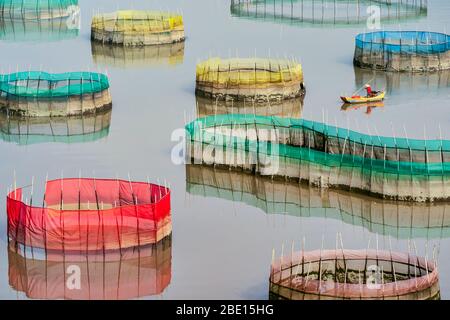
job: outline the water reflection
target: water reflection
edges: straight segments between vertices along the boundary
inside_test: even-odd
[[[372,102],[355,104],[345,103],[341,106],[341,110],[344,111],[362,110],[363,112],[369,116],[375,109],[384,107],[384,101],[380,101],[378,102]]]
[[[269,214],[286,214],[301,217],[316,217],[336,219],[352,225],[362,226],[371,232],[401,238],[439,238],[450,237],[450,203],[414,203],[385,200],[350,192],[334,189],[325,189],[315,188],[303,183],[298,183],[271,179],[240,171],[226,170],[204,165],[186,165],[187,191],[191,194],[218,198],[245,203],[258,208]]]
[[[385,1],[363,0],[324,0],[320,1],[312,0],[232,0],[230,10],[232,16],[254,20],[258,20],[293,25],[320,26],[346,26],[365,25],[374,20],[374,15],[379,14],[382,23],[397,23],[407,20],[413,20],[427,16],[427,5],[426,1],[420,0],[412,0],[408,1],[400,0]]]
[[[157,244],[135,248],[124,249],[117,251],[90,253],[86,254],[51,251],[44,251],[33,248],[16,247],[11,241],[9,245],[8,256],[9,268],[8,273],[10,286],[16,291],[24,293],[30,299],[52,299],[101,300],[130,299],[161,294],[170,283],[171,279],[171,268],[172,250],[171,237],[167,237]]]
[[[131,47],[122,46],[107,44],[103,44],[98,42],[92,41],[91,44],[92,55],[94,62],[99,65],[109,66],[121,68],[136,68],[157,65],[162,65],[175,66],[183,63],[184,57],[184,50],[185,46],[184,41],[170,44],[145,46]]]
[[[61,7],[54,8],[50,8],[50,4],[39,7],[38,3],[31,8],[26,6],[22,3],[23,7],[3,8],[0,13],[0,40],[4,41],[21,42],[31,41],[42,42],[57,41],[76,38],[79,34],[80,30],[80,8],[76,5],[71,5],[65,8],[61,3]]]
[[[450,87],[450,70],[441,71],[437,72],[421,73],[395,72],[388,72],[371,70],[354,67],[355,81],[355,86],[360,89],[365,83],[370,83],[378,90],[385,90],[389,96],[405,90],[409,94],[419,93],[419,94],[423,95],[423,90],[430,92]]]
[[[253,103],[248,101],[216,100],[199,96],[196,96],[197,108],[197,117],[202,117],[219,114],[252,114],[264,116],[276,116],[294,118],[300,119],[302,116],[304,96],[296,98],[265,103]]]
[[[31,117],[9,116],[4,113],[0,113],[0,139],[7,142],[15,143],[21,145],[56,142],[69,144],[74,143],[89,142],[98,140],[108,136],[110,128],[112,109],[103,112],[81,116],[61,117]]]

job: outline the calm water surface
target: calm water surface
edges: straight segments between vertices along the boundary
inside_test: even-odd
[[[8,257],[6,235],[6,189],[12,182],[14,169],[17,173],[18,185],[29,185],[33,176],[43,184],[47,171],[51,178],[77,176],[80,169],[85,176],[108,177],[126,177],[129,171],[133,180],[168,180],[172,188],[173,225],[171,281],[162,294],[142,297],[156,299],[197,298],[267,298],[269,270],[273,247],[279,252],[284,242],[286,248],[305,237],[307,250],[320,248],[323,236],[325,247],[334,248],[336,232],[342,233],[345,248],[366,248],[369,241],[374,248],[377,239],[380,248],[407,250],[408,236],[371,228],[365,224],[342,218],[346,215],[337,208],[324,215],[324,208],[309,208],[310,214],[284,214],[285,209],[276,209],[280,214],[269,214],[253,201],[231,201],[232,197],[187,191],[186,166],[172,164],[171,151],[176,142],[170,140],[173,130],[183,127],[186,118],[194,118],[196,103],[194,94],[196,62],[209,56],[262,56],[297,57],[303,64],[307,91],[303,113],[304,118],[327,122],[365,132],[403,136],[405,129],[409,137],[423,138],[450,137],[450,119],[447,114],[450,103],[450,75],[445,73],[438,76],[398,76],[381,73],[375,75],[374,86],[387,89],[388,97],[383,107],[373,109],[368,115],[365,108],[342,111],[338,96],[342,93],[351,93],[373,77],[372,73],[355,70],[352,64],[355,34],[366,31],[363,26],[332,26],[290,25],[261,20],[257,21],[230,16],[230,2],[226,0],[130,1],[130,8],[182,10],[184,16],[187,38],[184,49],[175,48],[171,57],[166,59],[167,51],[149,52],[143,57],[133,53],[125,59],[122,53],[114,51],[115,59],[108,52],[91,47],[89,25],[94,10],[104,12],[117,10],[117,3],[109,0],[80,0],[82,27],[78,37],[71,35],[65,40],[39,42],[35,41],[0,41],[0,66],[4,71],[33,68],[56,72],[106,69],[110,77],[113,108],[109,133],[94,140],[76,143],[45,142],[23,145],[0,140],[0,207],[3,213],[0,222],[0,299],[26,299],[26,295],[11,289],[8,278]],[[434,232],[410,232],[421,254],[428,248],[429,256],[434,245],[439,247],[440,284],[443,298],[450,298],[450,276],[444,271],[450,269],[450,232],[443,228]],[[429,0],[427,16],[382,26],[385,29],[450,31],[450,2],[446,0]],[[371,199],[362,201],[367,206],[378,207],[380,200]],[[434,209],[449,215],[449,206],[439,205]],[[314,200],[304,194],[302,203]],[[349,204],[361,203],[358,198]],[[358,212],[357,207],[346,211]]]

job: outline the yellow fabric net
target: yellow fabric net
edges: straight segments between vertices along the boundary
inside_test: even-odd
[[[176,29],[181,30],[184,28],[183,21],[183,17],[180,15],[170,13],[155,11],[146,11],[129,10],[125,11],[119,11],[111,13],[95,15],[92,20],[92,28],[102,30],[113,32],[131,33],[154,32],[169,32]]]
[[[303,82],[303,74],[301,65],[293,60],[268,59],[258,58],[236,58],[230,59],[212,58],[198,64],[196,70],[196,78],[198,82],[209,82],[224,85],[242,85],[272,83],[280,83],[296,81]]]

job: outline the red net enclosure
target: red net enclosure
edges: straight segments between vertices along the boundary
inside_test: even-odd
[[[120,249],[157,243],[158,241],[171,234],[171,218],[170,191],[167,187],[143,182],[135,182],[113,179],[71,178],[51,180],[46,183],[44,197],[41,207],[33,206],[33,186],[15,189],[8,193],[7,200],[8,228],[8,237],[17,244],[22,244],[28,247],[42,248],[48,250],[60,250],[64,252],[77,251],[110,250]],[[27,188],[31,189],[30,196],[24,200],[24,193]]]

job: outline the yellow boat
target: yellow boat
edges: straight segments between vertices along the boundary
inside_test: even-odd
[[[374,96],[369,97],[365,96],[350,96],[352,97],[341,96],[342,101],[349,104],[357,104],[361,103],[374,102],[383,101],[385,97],[385,92],[383,91],[379,91],[381,92],[376,92]]]

